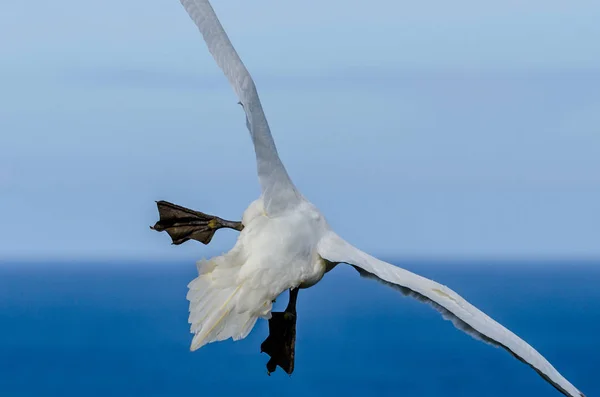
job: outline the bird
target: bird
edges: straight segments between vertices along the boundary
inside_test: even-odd
[[[193,239],[208,245],[217,229],[230,228],[240,232],[232,249],[224,254],[196,262],[198,276],[188,284],[189,320],[192,337],[190,350],[194,351],[209,343],[230,339],[239,340],[246,337],[259,319],[269,319],[271,335],[262,346],[281,351],[294,346],[296,302],[299,290],[312,287],[339,264],[347,264],[355,268],[360,275],[396,289],[404,295],[430,305],[459,329],[479,340],[503,349],[520,361],[528,365],[561,393],[570,397],[585,397],[582,393],[565,378],[537,351],[525,341],[478,309],[449,287],[369,255],[349,243],[332,230],[325,217],[294,185],[279,155],[253,79],[235,49],[208,0],[179,0],[198,28],[210,53],[232,87],[244,112],[246,125],[253,143],[261,195],[244,210],[241,221],[230,221],[164,201],[157,201],[160,219],[152,228],[169,234],[174,245]],[[290,302],[285,312],[274,319],[273,301],[285,291],[290,291]]]

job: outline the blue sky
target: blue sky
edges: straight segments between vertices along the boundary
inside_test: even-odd
[[[597,2],[513,1],[485,5],[474,1],[370,1],[297,2],[224,0],[214,6],[237,49],[254,76],[283,161],[297,185],[319,207],[343,237],[374,254],[399,257],[448,258],[600,258],[600,52],[596,51],[600,28],[600,6]],[[202,43],[201,37],[178,1],[108,1],[87,3],[70,0],[50,2],[38,1],[6,3],[0,16],[0,200],[3,226],[0,230],[0,258],[137,258],[142,259],[191,258],[223,252],[234,242],[235,232],[219,233],[208,249],[192,244],[172,248],[167,237],[147,229],[157,218],[154,200],[165,199],[235,220],[259,193],[252,148],[236,98]]]

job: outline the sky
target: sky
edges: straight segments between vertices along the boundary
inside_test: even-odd
[[[330,224],[347,240],[372,254],[398,258],[600,258],[600,53],[596,47],[600,31],[600,3],[593,1],[506,1],[491,5],[473,1],[307,1],[301,2],[222,0],[213,6],[256,83],[282,159],[298,188],[323,211]],[[228,250],[236,239],[235,231],[219,232],[208,248],[191,243],[173,248],[168,236],[148,230],[158,217],[154,201],[162,199],[235,220],[259,194],[252,146],[234,93],[208,53],[197,30],[178,1],[108,0],[102,2],[36,1],[3,3],[0,15],[0,253],[0,262],[15,259],[126,259],[159,260],[208,256]]]

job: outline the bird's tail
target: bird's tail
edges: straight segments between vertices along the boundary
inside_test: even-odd
[[[269,318],[272,305],[270,301],[264,301],[251,289],[244,286],[244,281],[239,276],[241,265],[239,258],[234,249],[227,254],[207,260],[197,262],[199,276],[187,285],[189,289],[187,297],[190,303],[189,308],[190,313],[188,321],[191,325],[191,331],[194,335],[190,350],[195,351],[206,344],[231,338],[237,340],[245,338],[251,330],[259,317]],[[260,310],[249,310],[251,308]]]

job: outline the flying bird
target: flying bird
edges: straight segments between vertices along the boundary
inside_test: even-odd
[[[299,289],[311,287],[320,281],[325,274],[339,264],[350,264],[365,278],[374,279],[434,308],[461,330],[480,340],[504,349],[531,368],[567,397],[583,397],[582,393],[567,380],[539,353],[525,341],[478,309],[448,287],[373,257],[350,244],[333,231],[320,210],[302,195],[290,178],[279,156],[253,80],[234,48],[208,0],[180,0],[183,6],[200,31],[210,52],[233,88],[243,109],[254,147],[261,195],[244,211],[241,222],[230,221],[163,201],[158,202],[160,218],[153,228],[159,231],[167,231],[175,245],[193,239],[208,245],[216,230],[227,227],[241,232],[230,252],[197,263],[198,277],[188,284],[189,321],[193,335],[191,351],[210,343],[231,338],[238,340],[247,336],[259,318],[270,319],[270,336],[263,344],[263,350],[268,350],[272,356],[279,355],[292,361],[283,364],[289,373],[293,368],[293,353],[295,329],[296,301]],[[272,313],[272,305],[275,299],[286,290],[290,290],[290,303],[284,313]]]

